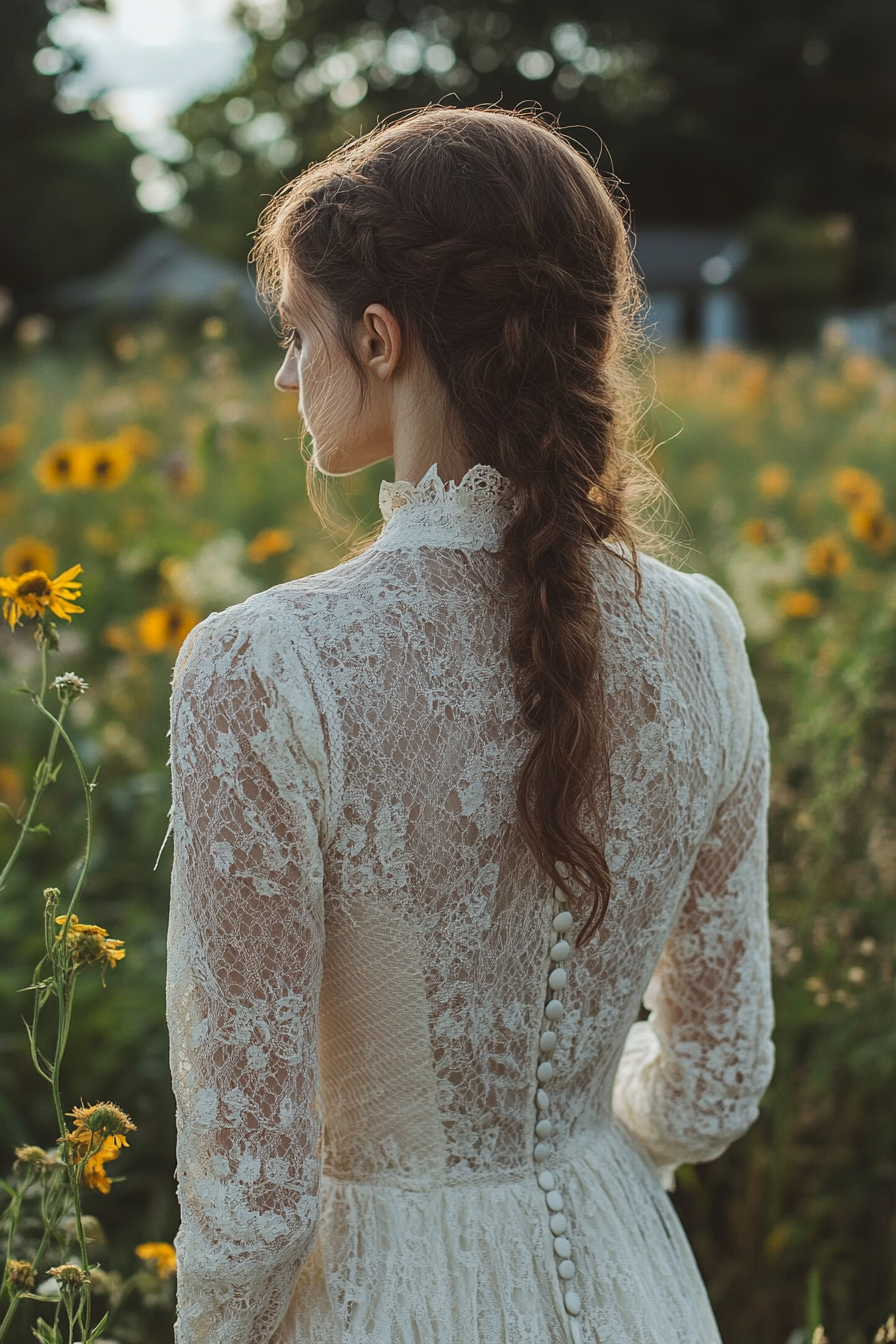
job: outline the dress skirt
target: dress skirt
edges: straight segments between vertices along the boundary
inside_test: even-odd
[[[320,1219],[314,1248],[297,1281],[278,1344],[534,1344],[638,1344],[722,1344],[694,1256],[669,1198],[636,1142],[616,1123],[566,1144],[564,1158],[552,1164],[567,1223],[566,1275],[574,1264],[573,1278],[562,1280],[543,1192],[533,1171],[506,1178],[476,1175],[426,1188],[323,1178]],[[578,1312],[571,1316],[563,1299],[571,1289],[581,1300]]]

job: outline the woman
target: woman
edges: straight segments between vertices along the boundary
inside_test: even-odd
[[[676,1163],[713,1159],[752,1123],[773,1065],[765,881],[766,732],[732,602],[708,579],[679,574],[633,549],[634,393],[627,369],[640,305],[621,210],[606,184],[557,132],[531,116],[434,108],[383,127],[297,178],[265,210],[255,255],[289,333],[277,387],[295,396],[321,472],[344,475],[394,455],[397,481],[381,488],[384,529],[365,553],[325,574],[283,585],[205,620],[179,656],[172,704],[175,851],[168,1010],[179,1117],[179,1344],[562,1344],[712,1344],[719,1336],[700,1276],[664,1188]]]

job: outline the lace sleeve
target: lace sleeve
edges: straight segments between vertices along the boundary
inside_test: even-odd
[[[767,862],[768,748],[767,727],[744,650],[742,627],[731,600],[709,580],[700,580],[719,638],[718,673],[730,687],[723,725],[726,747],[721,801],[693,869],[682,907],[644,999],[651,1016],[631,1027],[614,1085],[614,1112],[643,1145],[670,1189],[675,1165],[716,1158],[753,1123],[773,1069],[773,1019],[767,903]]]
[[[178,1129],[177,1161],[182,1222],[176,1241],[178,1261],[178,1344],[267,1344],[287,1308],[290,1291],[314,1236],[318,1210],[317,1015],[324,935],[320,830],[324,811],[324,758],[319,717],[300,669],[292,671],[287,691],[273,675],[284,641],[235,609],[198,626],[179,657],[173,685],[171,746],[174,849],[167,1002]]]

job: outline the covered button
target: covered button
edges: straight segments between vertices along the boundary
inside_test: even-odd
[[[569,1289],[564,1296],[564,1304],[567,1311],[571,1316],[578,1316],[581,1311],[581,1300],[579,1295],[575,1290]]]
[[[537,1177],[539,1187],[546,1192],[553,1190],[556,1183],[553,1173],[548,1170],[542,1170]]]
[[[543,1088],[539,1088],[536,1093],[535,1101],[538,1111],[548,1111],[550,1103],[548,1094]]]
[[[580,1327],[577,1321],[573,1319],[569,1323],[572,1344],[583,1344],[583,1338]]]
[[[554,1239],[554,1250],[556,1255],[561,1259],[569,1258],[572,1250],[570,1242],[566,1236],[559,1236]]]
[[[552,922],[553,929],[560,933],[565,933],[569,931],[573,923],[573,915],[568,911],[563,911],[555,915]]]
[[[567,972],[563,967],[556,967],[549,975],[548,983],[553,990],[563,990],[566,986],[568,977]]]
[[[547,1192],[545,1199],[548,1209],[554,1213],[558,1213],[562,1211],[564,1202],[562,1196],[558,1190],[554,1189]]]
[[[560,1000],[552,999],[545,1005],[544,1014],[548,1020],[553,1022],[560,1019],[564,1010],[563,1004]]]
[[[561,1213],[554,1213],[549,1220],[549,1224],[552,1234],[558,1236],[564,1233],[567,1229],[567,1218]]]
[[[553,1127],[552,1122],[548,1119],[544,1118],[537,1121],[535,1128],[536,1136],[540,1139],[547,1139],[551,1136]]]
[[[534,1145],[533,1154],[535,1161],[542,1161],[546,1159],[552,1151],[550,1145],[544,1142],[539,1142]]]
[[[546,1030],[541,1033],[539,1044],[540,1051],[544,1053],[550,1053],[555,1049],[557,1042],[557,1034],[551,1030]]]
[[[565,1281],[571,1280],[575,1274],[575,1265],[573,1261],[567,1258],[560,1261],[557,1267],[557,1271],[560,1278]]]
[[[545,1083],[550,1081],[553,1076],[553,1065],[548,1061],[543,1061],[537,1068],[536,1075],[539,1082]]]
[[[569,957],[571,950],[569,942],[564,939],[559,939],[550,950],[550,959],[556,962],[563,962]]]

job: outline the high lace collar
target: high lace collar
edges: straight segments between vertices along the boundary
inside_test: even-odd
[[[513,513],[514,505],[512,483],[491,466],[479,463],[470,468],[459,483],[442,481],[434,463],[417,484],[404,481],[381,482],[378,504],[386,524],[376,543],[378,548],[387,550],[420,547],[448,547],[465,550],[500,550],[504,531]]]

